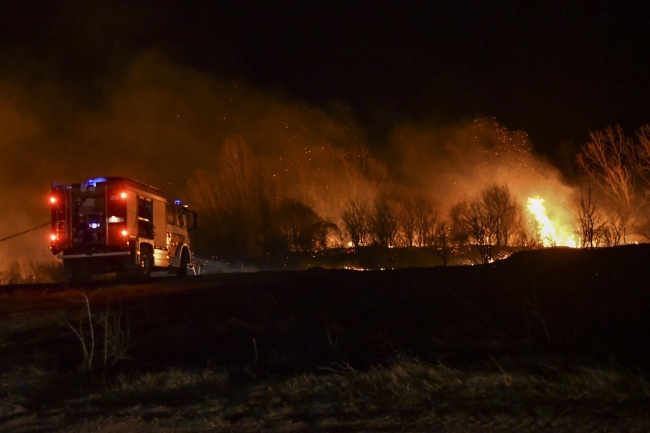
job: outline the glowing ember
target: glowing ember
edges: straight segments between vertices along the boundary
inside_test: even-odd
[[[571,235],[562,240],[558,235],[553,223],[548,216],[544,204],[544,199],[538,198],[528,198],[528,209],[534,216],[540,227],[540,234],[542,242],[545,247],[558,246],[563,246],[576,247],[576,243],[573,236]]]

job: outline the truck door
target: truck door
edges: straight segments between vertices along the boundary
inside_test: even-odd
[[[138,232],[138,237],[140,237],[153,240],[154,236],[153,211],[153,200],[138,195],[137,202],[137,210]]]
[[[162,249],[167,250],[167,242],[166,219],[166,202],[161,200],[155,199],[153,203],[153,214],[154,236],[154,247],[158,249]]]

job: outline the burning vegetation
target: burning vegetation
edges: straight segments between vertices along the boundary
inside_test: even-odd
[[[639,220],[628,210],[632,207],[625,202],[627,213],[619,212],[596,168],[585,167],[583,179],[576,180],[576,187],[566,186],[557,170],[534,155],[531,144],[524,133],[510,131],[493,120],[478,119],[468,125],[449,130],[437,137],[421,136],[433,150],[423,153],[418,164],[412,161],[419,156],[401,148],[405,136],[396,136],[392,153],[397,163],[388,164],[361,147],[349,149],[328,143],[283,149],[279,152],[256,153],[243,137],[227,139],[222,147],[216,168],[194,172],[187,185],[187,194],[203,216],[204,226],[200,249],[221,257],[282,258],[291,253],[310,253],[318,250],[367,247],[382,249],[423,247],[437,252],[437,263],[489,263],[516,250],[547,247],[596,247],[620,245],[644,239]],[[587,158],[591,144],[582,149],[581,158]],[[420,143],[420,151],[427,148]]]

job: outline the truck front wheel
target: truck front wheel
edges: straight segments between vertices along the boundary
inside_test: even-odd
[[[177,276],[182,277],[183,277],[187,276],[187,272],[190,258],[189,251],[187,248],[184,248],[181,255],[180,265]]]
[[[150,249],[145,247],[141,249],[139,257],[139,261],[137,273],[140,280],[145,280],[149,278],[151,274],[153,266],[153,254]]]

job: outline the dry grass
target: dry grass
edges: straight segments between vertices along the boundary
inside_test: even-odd
[[[50,283],[63,281],[64,273],[62,263],[53,259],[40,261],[12,258],[14,259],[0,261],[0,284],[19,284],[42,283]]]
[[[537,365],[535,374],[514,366],[505,369],[496,364],[469,371],[462,371],[409,358],[402,358],[389,365],[360,370],[345,366],[313,373],[259,380],[244,384],[232,381],[226,369],[195,371],[171,370],[118,376],[102,384],[81,384],[72,378],[62,379],[54,373],[33,369],[19,370],[2,375],[2,403],[0,407],[0,431],[133,432],[254,432],[258,431],[317,432],[342,431],[488,431],[501,432],[584,431],[649,431],[650,417],[646,410],[650,401],[650,382],[641,374],[602,368],[576,367],[569,369],[543,364]],[[67,386],[68,392],[55,393],[51,386]]]
[[[309,432],[396,431],[477,432],[650,431],[650,382],[646,377],[648,362],[641,352],[647,340],[647,256],[626,255],[618,262],[594,267],[589,260],[577,268],[574,262],[552,274],[562,261],[533,267],[536,287],[522,263],[526,257],[495,267],[379,273],[325,272],[238,275],[190,280],[186,288],[175,282],[94,290],[91,303],[72,290],[40,295],[20,290],[4,297],[0,306],[0,432],[251,432],[268,431]],[[129,360],[85,369],[80,335],[90,336],[91,327],[98,343],[95,354],[111,353],[112,336],[124,335]],[[518,318],[520,304],[512,301],[537,294],[544,295],[531,307],[545,319],[546,328]],[[624,264],[635,261],[630,270]]]

